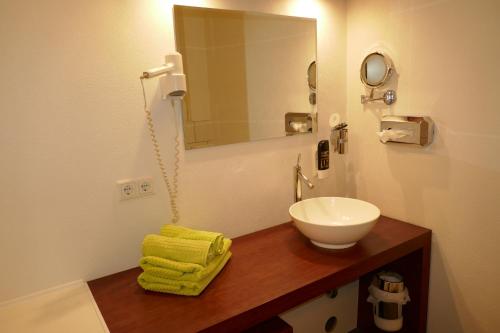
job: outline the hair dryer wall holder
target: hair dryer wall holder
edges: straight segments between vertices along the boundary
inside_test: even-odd
[[[168,98],[182,99],[186,92],[186,78],[183,72],[183,68],[182,55],[176,51],[165,56],[165,64],[161,66],[144,71],[140,79],[140,80],[153,78],[159,76],[160,87],[161,91],[162,99],[165,100]]]

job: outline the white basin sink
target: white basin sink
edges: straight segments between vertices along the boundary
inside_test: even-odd
[[[296,226],[302,234],[309,238],[312,243],[320,247],[332,249],[341,249],[350,247],[354,245],[370,231],[376,223],[380,215],[380,211],[375,205],[361,200],[341,197],[319,197],[300,201],[294,204],[289,208],[289,212]]]

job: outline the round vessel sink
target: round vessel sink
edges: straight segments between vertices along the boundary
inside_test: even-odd
[[[290,206],[289,212],[296,226],[302,234],[309,238],[312,243],[320,247],[332,249],[341,249],[350,247],[354,245],[370,231],[376,223],[380,215],[380,211],[375,205],[361,200],[341,197],[319,197],[300,201]]]

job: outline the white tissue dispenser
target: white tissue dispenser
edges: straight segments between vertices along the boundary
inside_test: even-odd
[[[386,116],[382,118],[381,123],[380,132],[377,132],[381,142],[385,143],[390,142],[414,144],[422,146],[426,146],[433,142],[434,125],[432,120],[428,117],[398,116]]]

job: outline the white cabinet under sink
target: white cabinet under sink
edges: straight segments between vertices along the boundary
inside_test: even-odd
[[[334,298],[329,298],[326,294],[313,299],[281,314],[280,317],[293,327],[293,333],[347,333],[356,328],[357,323],[358,281],[355,281],[338,289],[338,295]],[[333,316],[337,318],[335,327],[329,331],[325,330],[326,321]]]

